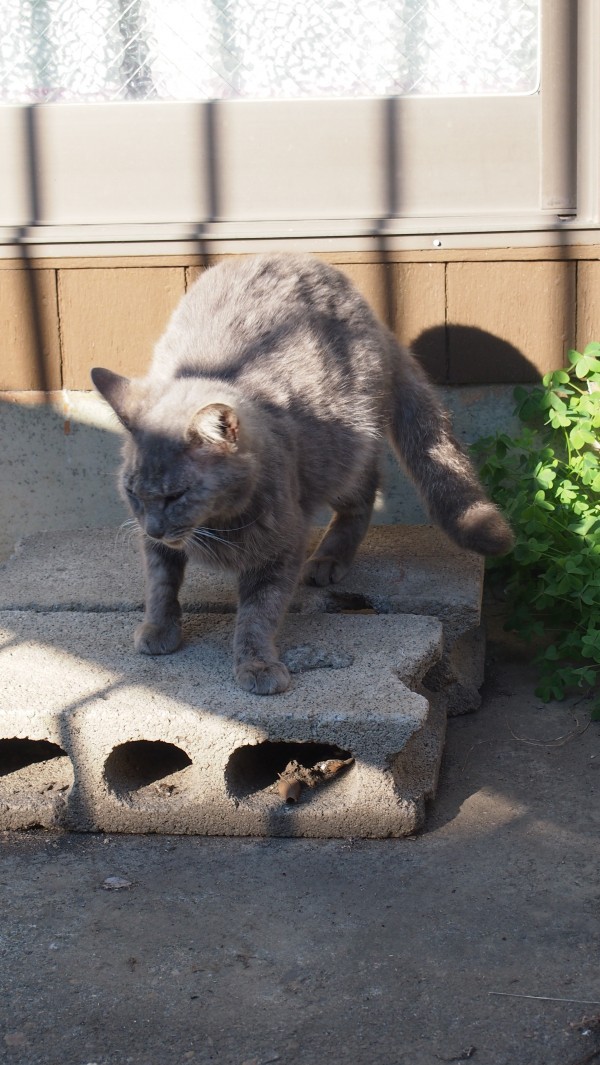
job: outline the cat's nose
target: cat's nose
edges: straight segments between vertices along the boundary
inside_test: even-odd
[[[163,516],[159,514],[151,514],[146,514],[144,524],[145,532],[154,539],[162,539],[165,533],[165,522]]]

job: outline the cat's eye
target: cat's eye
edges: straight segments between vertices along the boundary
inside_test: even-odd
[[[165,505],[169,505],[181,499],[186,493],[187,489],[180,492],[171,494],[164,497]]]

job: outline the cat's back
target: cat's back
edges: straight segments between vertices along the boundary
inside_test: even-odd
[[[206,270],[191,287],[176,310],[156,350],[151,371],[152,376],[175,377],[211,376],[264,389],[275,373],[280,383],[302,375],[320,376],[331,352],[335,352],[335,366],[342,375],[356,376],[365,346],[380,347],[382,330],[366,303],[340,271],[309,256],[278,254],[225,262]]]

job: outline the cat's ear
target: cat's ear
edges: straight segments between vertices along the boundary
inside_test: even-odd
[[[112,408],[121,422],[126,428],[130,429],[130,421],[128,415],[130,380],[107,369],[98,367],[91,370],[91,376],[94,386]]]
[[[224,446],[231,451],[237,450],[239,434],[239,419],[234,409],[224,403],[212,403],[197,411],[188,427],[187,438],[189,444],[196,447],[201,446],[206,442]]]

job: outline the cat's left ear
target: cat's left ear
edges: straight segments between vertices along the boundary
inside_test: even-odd
[[[189,443],[193,446],[200,447],[206,443],[225,445],[228,450],[233,451],[237,450],[239,434],[239,419],[235,409],[223,403],[214,403],[208,405],[196,412],[188,428],[187,437]]]
[[[119,419],[126,428],[130,429],[130,422],[128,414],[128,403],[130,383],[129,379],[106,369],[98,367],[91,370],[91,376],[93,384],[114,411]]]

